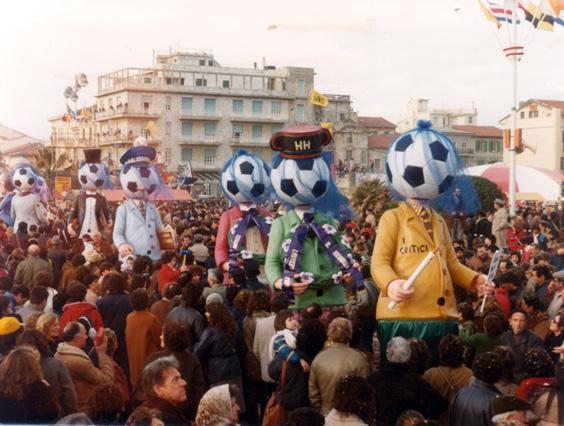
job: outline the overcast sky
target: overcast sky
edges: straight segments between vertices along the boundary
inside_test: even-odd
[[[501,53],[501,45],[507,45],[508,37],[504,29],[498,31],[483,17],[476,0],[350,0],[346,1],[324,0],[158,0],[46,0],[22,1],[3,2],[0,24],[0,123],[39,138],[48,138],[50,130],[47,119],[64,111],[63,89],[72,83],[73,74],[84,72],[90,77],[91,85],[80,95],[79,106],[92,103],[98,75],[127,67],[145,67],[151,65],[153,49],[166,50],[169,46],[211,51],[223,66],[249,67],[265,58],[269,65],[315,67],[317,88],[321,92],[351,95],[354,109],[362,115],[382,116],[394,122],[400,121],[409,97],[430,98],[432,107],[470,107],[474,101],[479,113],[479,124],[494,124],[509,111],[511,104],[511,66]],[[520,30],[527,52],[519,67],[519,99],[537,98],[564,99],[564,27],[559,27],[552,33]],[[267,31],[268,25],[287,25],[274,31]]]

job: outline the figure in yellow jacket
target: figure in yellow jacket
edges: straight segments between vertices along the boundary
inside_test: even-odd
[[[388,183],[396,199],[402,200],[398,207],[385,212],[379,222],[370,273],[381,291],[376,310],[381,345],[384,353],[388,341],[395,336],[424,338],[434,355],[441,337],[448,333],[458,334],[458,315],[453,284],[461,286],[471,292],[493,292],[485,277],[459,263],[454,252],[445,220],[431,207],[433,199],[445,200],[447,196],[446,192],[455,185],[462,185],[461,181],[449,176],[456,176],[459,169],[463,166],[451,141],[442,134],[430,129],[429,123],[418,123],[418,128],[399,137],[389,149],[386,161]],[[436,255],[415,281],[411,289],[405,289],[403,285],[427,255],[437,248]],[[394,308],[390,308],[390,301],[398,303]],[[425,165],[416,168],[417,163]]]

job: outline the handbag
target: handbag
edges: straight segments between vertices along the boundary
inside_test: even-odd
[[[278,401],[277,398],[276,391],[273,392],[265,408],[262,426],[281,426],[285,424],[287,419],[286,411],[283,404],[284,398],[284,391],[286,376],[287,362],[283,361],[280,383],[280,398]]]

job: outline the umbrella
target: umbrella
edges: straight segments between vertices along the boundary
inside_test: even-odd
[[[516,200],[557,200],[561,195],[561,186],[564,179],[564,175],[560,172],[535,167],[520,165],[516,165]],[[493,164],[469,167],[465,170],[467,175],[483,177],[495,183],[499,187],[502,192],[509,193],[509,166],[502,163],[495,163]]]

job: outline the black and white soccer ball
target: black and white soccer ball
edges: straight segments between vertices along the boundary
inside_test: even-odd
[[[12,173],[12,183],[16,190],[23,192],[28,192],[34,189],[38,183],[38,177],[30,165],[15,167]]]
[[[104,188],[108,184],[109,180],[109,176],[106,165],[103,163],[84,163],[80,168],[78,172],[78,177],[80,184],[83,189],[92,191],[97,190]]]
[[[296,159],[288,159],[278,156],[273,162],[271,177],[272,184],[278,198],[287,204],[294,206],[303,205],[313,205],[319,201],[327,192],[329,188],[331,177],[331,172],[329,166],[326,162],[323,157]]]
[[[128,198],[141,200],[146,199],[158,189],[160,182],[159,173],[155,166],[148,162],[139,162],[137,163],[127,164],[123,166],[120,172],[120,182],[122,189]]]
[[[226,162],[221,175],[221,186],[224,192],[233,203],[237,204],[243,202],[251,202],[256,204],[263,200],[270,192],[271,185],[270,174],[270,167],[261,159],[257,156],[242,150],[236,153],[231,159]]]
[[[458,157],[453,142],[443,134],[429,129],[430,122],[420,121],[417,128],[401,135],[389,148],[386,159],[386,172],[388,183],[397,193],[406,198],[414,198],[432,200],[442,195],[451,188],[459,168]]]

